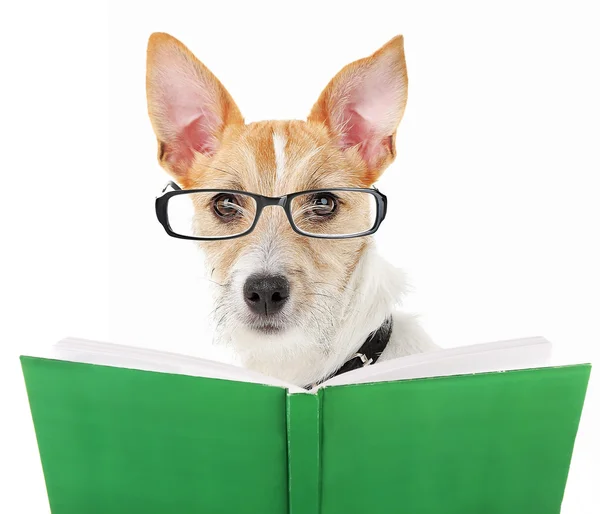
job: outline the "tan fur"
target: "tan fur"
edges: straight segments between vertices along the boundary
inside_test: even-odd
[[[240,189],[268,196],[277,196],[298,191],[327,187],[363,187],[361,166],[353,166],[347,155],[332,144],[324,125],[299,121],[269,121],[231,128],[225,131],[221,148],[209,162],[199,155],[189,173],[186,185],[190,188]],[[360,238],[336,241],[333,253],[331,241],[308,238],[297,234],[291,229],[282,209],[274,207],[265,209],[255,230],[247,236],[227,241],[201,243],[216,281],[227,282],[231,268],[244,249],[257,244],[268,233],[276,233],[281,249],[279,259],[297,272],[290,276],[291,285],[300,304],[310,299],[301,292],[314,293],[312,284],[316,282],[334,283],[341,289],[356,266],[366,242]],[[286,139],[287,174],[279,181],[275,171],[275,156],[273,150],[273,133],[283,134]]]

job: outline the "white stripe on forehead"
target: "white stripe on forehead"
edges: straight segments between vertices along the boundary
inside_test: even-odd
[[[275,132],[273,134],[273,142],[275,157],[276,171],[276,175],[278,179],[282,178],[285,170],[286,162],[285,148],[286,144],[286,138],[282,135]]]

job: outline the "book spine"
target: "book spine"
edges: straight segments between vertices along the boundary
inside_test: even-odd
[[[288,470],[288,484],[289,514],[318,514],[320,510],[321,458],[321,402],[322,398],[320,390],[317,394],[287,394],[287,420]]]

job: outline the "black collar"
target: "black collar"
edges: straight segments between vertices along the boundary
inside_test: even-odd
[[[384,351],[390,339],[393,326],[392,316],[386,318],[380,327],[369,335],[363,344],[353,356],[340,367],[337,371],[327,378],[328,379],[350,371],[364,367],[375,363]]]

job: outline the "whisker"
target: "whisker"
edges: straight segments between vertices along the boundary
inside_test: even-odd
[[[339,298],[321,293],[319,293],[310,292],[305,294],[308,296],[321,296],[335,300],[336,300]]]
[[[242,175],[238,170],[229,164],[227,163],[224,164],[233,172],[238,175]]]
[[[220,172],[224,173],[231,176],[235,177],[235,175],[234,174],[217,167],[206,164],[201,164],[201,166],[213,169]]]
[[[214,319],[218,311],[226,307],[225,306],[224,304],[219,304],[208,314],[208,318],[210,319]]]
[[[212,283],[221,287],[225,287],[229,284],[223,284],[209,278],[204,276],[199,277],[204,280],[206,280]]]
[[[339,289],[339,286],[328,282],[316,281],[311,282],[314,284],[322,284],[327,285],[335,289]],[[347,284],[343,286],[342,291],[343,292],[347,290],[360,294],[362,293],[358,293],[358,289],[352,288],[349,287],[349,284]]]

